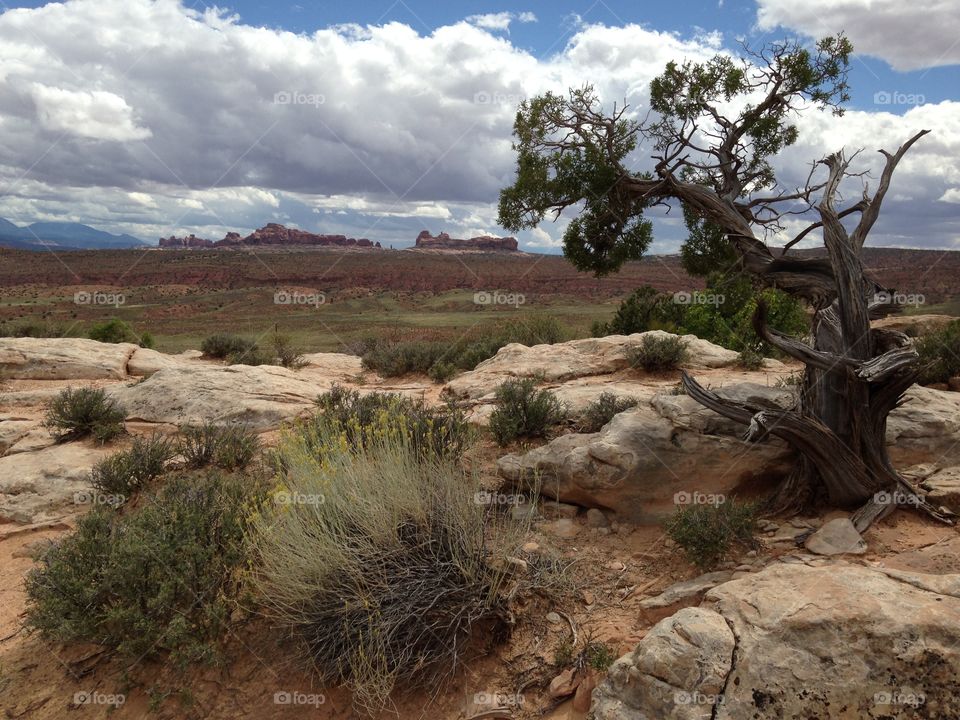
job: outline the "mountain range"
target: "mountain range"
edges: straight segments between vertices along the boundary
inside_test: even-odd
[[[147,242],[127,234],[116,235],[80,223],[70,222],[37,222],[22,227],[0,217],[0,246],[4,246],[29,250],[42,250],[48,248],[69,250],[76,249],[115,249],[146,246]]]

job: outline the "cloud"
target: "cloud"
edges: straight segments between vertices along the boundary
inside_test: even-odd
[[[772,30],[780,26],[792,29],[817,38],[844,31],[853,43],[856,52],[883,59],[896,70],[906,71],[960,63],[960,36],[956,33],[960,22],[960,5],[954,0],[916,0],[910,3],[899,0],[784,0],[758,0],[758,24],[761,30]]]
[[[218,11],[196,12],[173,0],[73,0],[40,8],[11,10],[0,15],[0,216],[21,222],[37,219],[73,219],[148,238],[184,231],[215,238],[232,229],[247,231],[270,221],[407,245],[424,226],[460,237],[479,227],[496,232],[496,194],[513,179],[512,122],[520,99],[593,82],[608,105],[626,100],[640,117],[647,111],[648,85],[670,59],[705,59],[724,48],[720,34],[704,32],[688,38],[632,24],[613,26],[580,22],[570,35],[560,35],[555,54],[540,58],[514,45],[499,30],[466,20],[423,33],[403,23],[325,28],[308,35],[249,25]],[[811,161],[841,147],[894,148],[920,126],[933,129],[903,164],[894,186],[911,201],[889,201],[900,215],[878,224],[878,243],[906,238],[917,246],[952,243],[956,236],[956,203],[938,201],[960,185],[955,158],[960,157],[957,103],[915,106],[903,115],[851,112],[839,120],[815,112],[801,121],[802,142],[776,161],[787,182],[802,182]],[[524,246],[556,250],[562,223],[519,236]],[[683,229],[658,222],[658,248],[680,241]],[[641,147],[631,160],[636,170],[648,169],[650,149]]]
[[[536,15],[531,12],[524,12],[516,13],[505,11],[502,12],[472,15],[466,18],[466,22],[488,30],[509,31],[510,24],[514,21],[522,23],[531,23],[537,21]]]

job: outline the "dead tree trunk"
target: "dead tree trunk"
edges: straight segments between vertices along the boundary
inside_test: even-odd
[[[885,154],[887,161],[877,194],[860,202],[861,220],[852,234],[846,230],[835,207],[839,183],[846,176],[847,162],[839,153],[825,159],[830,174],[818,207],[827,260],[773,259],[764,245],[738,232],[734,238],[744,257],[745,265],[766,282],[813,301],[815,309],[810,345],[767,327],[765,309],[761,304],[753,321],[759,336],[775,347],[805,364],[806,370],[796,406],[788,410],[773,410],[723,399],[702,387],[685,372],[683,382],[689,396],[724,416],[748,425],[746,440],[761,441],[770,434],[782,438],[797,450],[801,458],[773,499],[773,511],[799,511],[821,500],[842,508],[860,508],[853,519],[861,530],[902,503],[915,505],[941,520],[950,521],[950,514],[929,505],[893,467],[886,446],[887,415],[902,402],[904,392],[916,380],[918,356],[906,334],[871,327],[871,320],[897,311],[895,298],[866,277],[860,255],[867,233],[875,220],[895,165],[922,132],[903,145],[895,155]]]

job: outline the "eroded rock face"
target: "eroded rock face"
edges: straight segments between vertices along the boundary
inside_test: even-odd
[[[149,376],[161,369],[196,365],[202,356],[201,351],[191,350],[178,355],[170,355],[150,349],[137,347],[127,365],[127,371],[130,375],[144,377]]]
[[[85,443],[69,443],[48,447],[39,451],[11,454],[0,458],[0,522],[34,523],[62,516],[77,509],[79,505],[92,500],[89,482],[89,471],[95,463],[116,449]]]
[[[539,377],[548,382],[559,382],[590,376],[607,375],[629,367],[627,356],[630,349],[641,344],[645,336],[670,337],[671,333],[656,330],[627,336],[614,335],[598,338],[589,338],[548,345],[527,346],[516,343],[505,346],[493,357],[479,364],[474,370],[462,374],[446,384],[446,391],[456,397],[466,399],[478,399],[492,394],[498,385],[511,378]],[[738,354],[692,335],[683,336],[690,356],[684,367],[691,368],[715,368],[731,366],[737,362]]]
[[[776,439],[752,447],[739,439],[744,428],[706,409],[685,395],[657,393],[635,408],[619,414],[598,433],[563,435],[524,454],[510,454],[498,460],[498,472],[510,485],[522,487],[539,481],[543,495],[565,502],[613,510],[621,517],[637,524],[657,523],[674,511],[677,502],[696,501],[695,495],[727,495],[744,482],[779,479],[788,469],[791,455],[785,443]],[[729,397],[785,407],[791,401],[790,392],[751,383],[744,383],[724,388],[718,392]]]
[[[943,465],[948,463],[960,464],[960,401],[960,394],[914,385],[904,395],[905,402],[888,415],[887,434],[887,444],[891,445],[890,454],[895,466],[900,467],[933,460]]]
[[[418,235],[415,242],[415,248],[422,249],[464,250],[503,251],[514,252],[518,250],[517,238],[511,237],[478,236],[470,239],[452,239],[448,233],[442,232],[436,237],[432,236],[428,230],[423,230]]]
[[[960,670],[960,575],[927,575],[841,564],[812,567],[802,564],[778,564],[752,575],[710,589],[701,607],[684,609],[657,624],[632,652],[614,663],[607,679],[594,691],[591,717],[595,720],[630,720],[662,718],[697,718],[773,720],[783,718],[864,719],[919,718],[932,720],[960,716],[957,674]]]
[[[62,379],[122,379],[128,376],[127,365],[132,355],[139,349],[137,345],[126,343],[113,344],[78,338],[0,338],[0,372],[13,379],[55,380]]]
[[[188,423],[242,423],[255,430],[269,429],[309,409],[318,395],[329,387],[313,379],[307,379],[290,370],[274,366],[233,366],[169,367],[156,372],[147,379],[135,384],[112,386],[107,392],[125,408],[129,420],[180,425]]]

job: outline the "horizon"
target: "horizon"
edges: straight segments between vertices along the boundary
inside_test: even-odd
[[[876,169],[877,149],[893,150],[919,127],[932,129],[903,163],[870,246],[954,250],[960,238],[960,95],[955,82],[960,46],[952,35],[960,9],[929,1],[905,10],[891,3],[867,10],[866,0],[835,7],[824,0],[798,9],[783,0],[635,8],[625,2],[557,3],[545,9],[537,3],[460,4],[438,8],[424,2],[363,3],[344,8],[315,4],[273,6],[238,0],[221,9],[169,0],[75,0],[67,3],[20,2],[0,13],[0,56],[9,61],[1,79],[0,137],[9,158],[0,168],[0,216],[21,226],[36,222],[77,222],[115,234],[130,234],[153,245],[159,237],[194,235],[215,240],[232,230],[244,235],[271,222],[316,233],[339,234],[406,248],[423,228],[460,237],[515,235],[525,252],[558,253],[569,214],[529,231],[510,233],[496,224],[496,194],[513,178],[512,117],[520,99],[593,81],[606,104],[626,100],[638,115],[645,113],[649,82],[670,59],[698,59],[783,37],[811,38],[843,30],[855,45],[850,74],[851,98],[843,118],[812,110],[797,118],[801,138],[773,163],[785,187],[801,182],[804,168],[830,151],[863,148],[857,169]],[[679,213],[650,209],[656,230],[650,254],[675,254],[686,234]],[[635,166],[644,170],[642,150]]]

